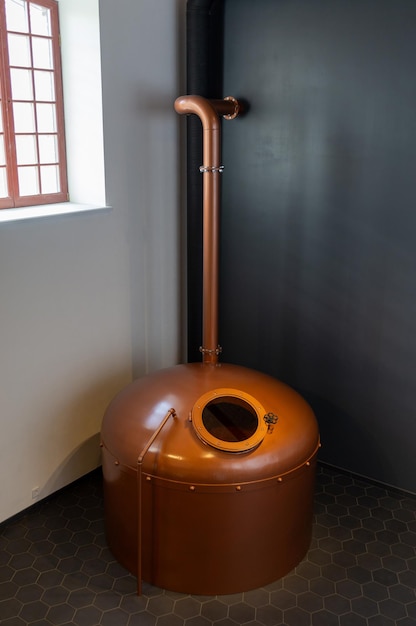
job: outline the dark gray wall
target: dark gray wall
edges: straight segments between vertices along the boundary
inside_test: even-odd
[[[247,116],[224,124],[223,174],[222,270],[220,334],[224,361],[240,363],[275,375],[301,391],[316,411],[322,433],[322,460],[357,473],[416,492],[416,175],[416,1],[404,0],[225,0],[224,94],[247,98],[251,106]]]

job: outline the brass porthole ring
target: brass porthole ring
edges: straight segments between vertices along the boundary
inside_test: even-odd
[[[261,404],[251,395],[243,391],[231,388],[218,388],[205,393],[195,403],[192,410],[192,423],[198,437],[206,444],[223,451],[237,453],[243,453],[254,449],[260,444],[267,432],[267,426],[263,418],[266,412]]]

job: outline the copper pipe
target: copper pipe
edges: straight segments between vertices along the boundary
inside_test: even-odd
[[[142,589],[142,466],[144,457],[155,440],[170,417],[176,417],[176,412],[174,408],[170,408],[162,421],[145,445],[137,460],[138,469],[137,478],[138,506],[137,541],[137,595],[141,595]]]
[[[220,182],[219,178],[222,168],[220,161],[220,133],[221,125],[219,116],[223,115],[227,119],[232,119],[237,116],[239,109],[239,104],[234,98],[230,97],[220,100],[209,100],[197,95],[180,96],[175,102],[175,110],[180,114],[197,114],[201,121],[203,130],[203,163],[200,169],[203,174],[203,334],[201,351],[203,356],[203,363],[218,363],[218,355],[221,351],[218,342],[218,309],[219,221],[220,197]]]

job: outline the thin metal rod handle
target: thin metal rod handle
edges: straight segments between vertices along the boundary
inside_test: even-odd
[[[139,456],[137,461],[138,467],[137,478],[138,508],[137,531],[137,595],[141,595],[142,591],[142,466],[144,457],[170,417],[176,417],[176,412],[174,408],[171,408],[167,413],[162,421],[156,430],[149,439]]]

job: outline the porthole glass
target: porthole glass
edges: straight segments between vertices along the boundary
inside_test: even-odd
[[[208,402],[203,409],[202,414],[202,422],[208,432],[218,439],[229,442],[234,442],[243,441],[249,438],[256,432],[258,424],[258,417],[256,412],[252,406],[246,402],[237,398],[226,396]]]

